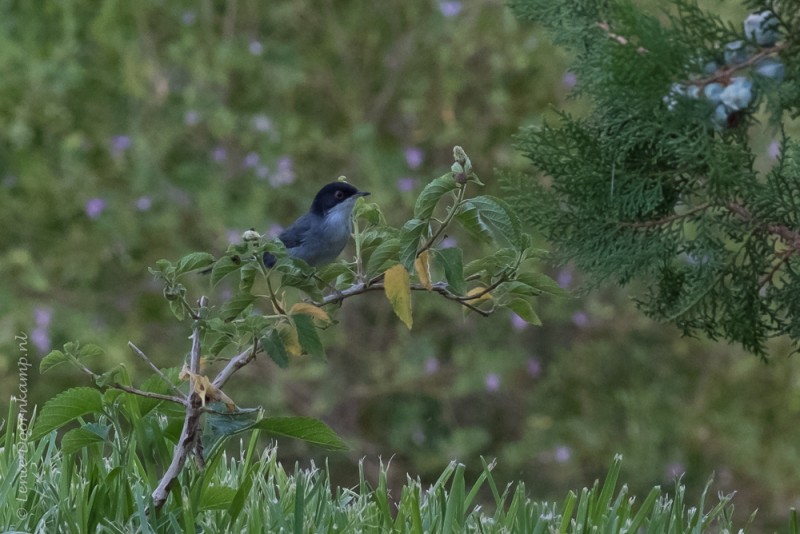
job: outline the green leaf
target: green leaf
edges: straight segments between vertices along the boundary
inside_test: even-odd
[[[385,294],[390,302],[396,315],[402,320],[409,330],[412,328],[413,321],[412,312],[411,300],[410,279],[408,271],[402,265],[398,264],[390,268],[385,272],[384,283]]]
[[[517,279],[522,282],[534,288],[543,293],[547,293],[556,296],[564,297],[569,296],[569,292],[560,287],[557,282],[548,276],[540,272],[534,271],[526,271],[518,274]]]
[[[96,443],[100,443],[105,442],[108,434],[109,427],[92,423],[83,426],[79,428],[73,429],[65,433],[62,439],[61,446],[62,452],[69,454],[77,451],[83,448]]]
[[[312,316],[305,314],[293,314],[291,316],[296,328],[299,342],[304,351],[313,357],[324,359],[325,355],[324,347],[319,337],[318,331],[315,325]]]
[[[40,363],[40,373],[44,374],[46,372],[60,364],[71,360],[62,352],[58,350],[53,350],[42,359]]]
[[[239,292],[250,292],[254,284],[256,276],[260,269],[258,265],[254,262],[248,262],[240,269],[240,275]]]
[[[211,276],[211,284],[214,286],[227,275],[241,268],[242,264],[241,258],[238,256],[224,256],[218,260],[217,260],[212,269]]]
[[[262,430],[274,435],[293,438],[303,440],[330,450],[347,450],[348,446],[344,443],[328,425],[316,419],[308,417],[271,417],[263,419],[254,425],[253,428]]]
[[[281,368],[287,368],[289,361],[289,357],[281,335],[277,330],[273,329],[266,335],[261,337],[260,340],[261,345],[269,357]]]
[[[239,293],[223,305],[220,312],[220,317],[226,321],[231,321],[240,315],[246,308],[252,304],[256,297],[249,293]]]
[[[127,374],[123,364],[119,363],[111,369],[101,374],[95,378],[95,383],[100,387],[105,387],[111,384],[119,383],[127,385]]]
[[[104,350],[99,346],[95,344],[88,344],[81,347],[79,351],[77,356],[79,360],[83,360],[94,357],[99,357],[104,354]]]
[[[518,218],[511,208],[503,201],[497,198],[489,196],[479,196],[467,200],[462,203],[459,213],[455,217],[467,231],[479,238],[498,242],[507,241],[518,249],[524,248],[526,240],[521,230],[521,224]]]
[[[527,300],[520,298],[515,298],[508,302],[505,306],[514,311],[517,315],[530,324],[537,326],[541,326],[542,324],[541,320],[533,309],[532,305]]]
[[[384,272],[393,263],[397,263],[400,246],[400,240],[397,238],[388,238],[376,247],[370,256],[366,268],[367,275],[371,277],[376,274]]]
[[[418,197],[415,204],[414,215],[415,218],[425,220],[431,217],[437,204],[443,195],[457,188],[457,184],[453,178],[452,173],[448,173],[428,183]]]
[[[77,418],[90,413],[98,413],[102,411],[102,396],[98,390],[87,387],[78,387],[64,391],[46,402],[37,418],[31,434],[31,440],[36,440],[54,430],[59,428]]]
[[[217,448],[223,445],[226,440],[235,434],[248,430],[261,418],[261,409],[248,409],[229,412],[224,403],[218,402],[208,403],[208,408],[217,411],[206,414],[202,438],[202,444],[207,458],[211,458]]]
[[[156,261],[156,266],[158,270],[162,274],[167,277],[171,277],[175,272],[175,268],[169,260],[164,259],[160,259]]]
[[[210,486],[203,489],[197,511],[223,510],[227,510],[230,506],[237,492],[236,488],[225,486]]]
[[[434,260],[439,267],[444,271],[444,275],[451,292],[457,295],[464,295],[466,291],[466,286],[463,265],[463,251],[456,247],[444,249],[435,249]]]
[[[385,224],[385,220],[378,204],[374,203],[369,203],[364,201],[360,201],[354,206],[353,213],[354,218],[364,219],[364,220],[373,225],[378,225]]]
[[[185,256],[179,260],[176,266],[176,274],[179,275],[192,271],[206,267],[214,263],[214,258],[211,254],[204,252],[195,252]]]
[[[430,225],[425,221],[416,218],[408,221],[404,224],[399,237],[399,248],[398,250],[400,263],[404,265],[407,270],[413,270],[420,239],[426,232]]]

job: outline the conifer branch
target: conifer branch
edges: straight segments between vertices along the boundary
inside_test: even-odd
[[[623,226],[635,228],[643,228],[661,226],[680,220],[687,218],[694,214],[705,210],[712,206],[712,202],[706,202],[688,210],[685,212],[669,216],[656,220],[636,222],[621,222]]]

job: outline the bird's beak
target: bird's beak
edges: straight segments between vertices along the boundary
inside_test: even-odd
[[[368,192],[360,191],[357,194],[356,192],[356,196],[362,196],[360,197],[367,196],[368,196],[372,193]]]

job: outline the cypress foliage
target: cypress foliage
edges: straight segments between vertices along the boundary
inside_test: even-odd
[[[787,334],[797,348],[800,337],[800,143],[782,130],[784,120],[800,116],[800,11],[795,0],[746,2],[756,18],[748,18],[750,30],[741,24],[732,24],[686,0],[673,0],[668,10],[653,16],[625,1],[551,0],[512,0],[511,5],[519,17],[536,21],[551,29],[554,40],[572,51],[579,85],[577,95],[588,102],[591,110],[581,118],[562,112],[556,122],[521,130],[516,145],[533,164],[538,175],[507,177],[506,184],[520,213],[556,245],[557,257],[589,273],[594,284],[642,282],[637,301],[643,311],[654,318],[676,324],[687,335],[699,333],[736,342],[765,358],[767,339]],[[770,170],[758,173],[748,129],[776,127],[782,134],[781,154]],[[769,120],[759,124],[755,113],[767,109]]]

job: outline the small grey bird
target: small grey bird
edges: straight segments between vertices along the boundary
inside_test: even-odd
[[[345,182],[332,182],[321,188],[314,198],[308,212],[297,219],[280,233],[278,237],[286,247],[289,255],[303,260],[311,266],[322,266],[335,260],[345,247],[352,232],[351,214],[357,198],[371,194],[360,190]],[[264,264],[268,267],[272,267],[277,259],[272,254],[264,253]]]

